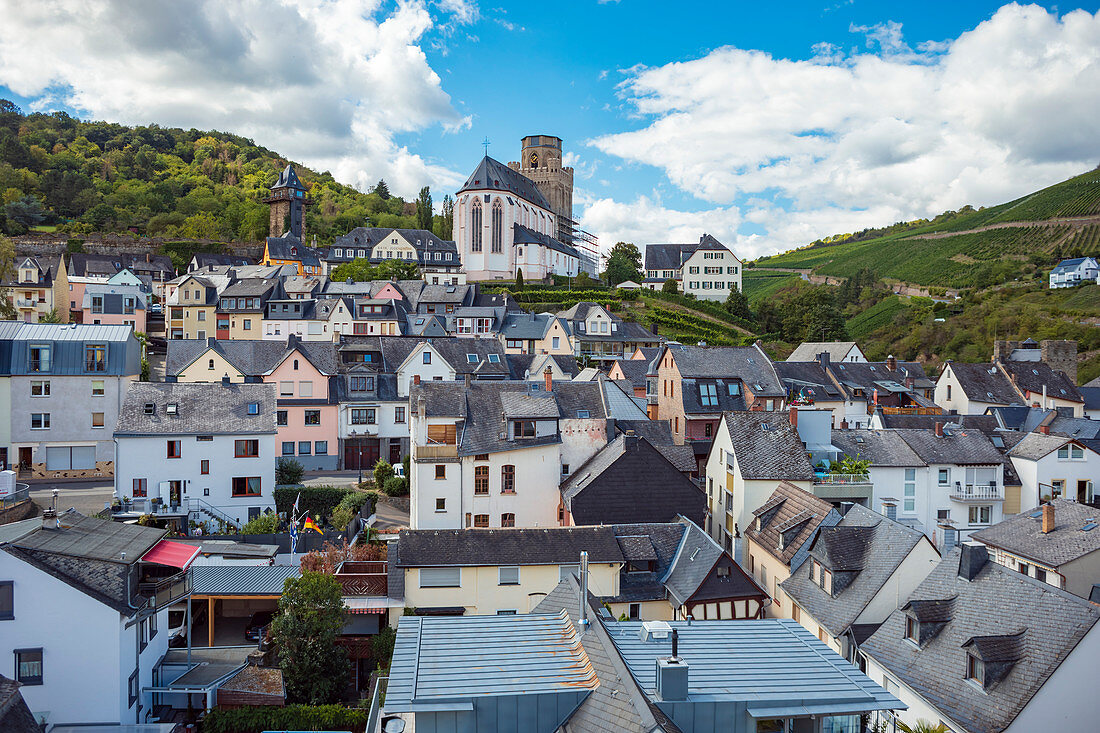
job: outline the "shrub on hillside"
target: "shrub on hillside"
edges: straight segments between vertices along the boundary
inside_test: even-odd
[[[351,709],[338,705],[289,705],[285,707],[261,707],[215,708],[207,712],[202,723],[202,733],[260,733],[267,730],[362,730],[367,723],[368,711],[361,709]]]
[[[384,491],[389,496],[404,496],[408,494],[408,482],[406,478],[393,476],[384,483]]]
[[[373,470],[374,476],[374,482],[376,487],[384,487],[386,481],[394,475],[393,467],[385,460],[380,458],[375,465]]]

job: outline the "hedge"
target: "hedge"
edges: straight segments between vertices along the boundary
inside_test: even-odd
[[[680,294],[670,294],[657,290],[647,291],[643,293],[643,297],[651,297],[680,305],[687,308],[707,314],[731,324],[743,327],[751,331],[755,326],[750,322],[729,313],[721,303],[701,300]]]
[[[298,510],[300,515],[304,512],[324,518],[329,517],[336,506],[349,494],[356,493],[355,489],[344,487],[318,486],[283,486],[275,488],[274,496],[277,512],[290,512],[296,499],[300,495]]]
[[[309,706],[305,705],[290,705],[281,708],[268,706],[256,707],[245,707],[230,709],[216,708],[208,712],[202,722],[202,733],[260,733],[271,730],[313,731],[330,730],[344,730],[363,731],[368,720],[369,711],[362,709],[351,709],[338,705]]]

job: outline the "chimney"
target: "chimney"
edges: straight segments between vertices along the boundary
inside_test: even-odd
[[[151,261],[151,253],[147,252],[146,251],[145,258],[146,263],[150,263]]]
[[[1050,435],[1050,428],[1049,424],[1039,425],[1039,432],[1044,435]]]
[[[229,385],[231,382],[231,380],[227,373],[226,375],[223,376],[222,380],[221,380],[223,385]]]
[[[943,423],[938,421],[934,423],[934,428],[936,437],[943,437],[944,434],[943,429]]]
[[[1041,520],[1042,533],[1047,534],[1055,530],[1055,509],[1053,505],[1049,503],[1042,505],[1041,509],[1042,513]]]
[[[464,384],[467,389],[470,387],[472,381],[473,375],[469,372],[464,373]]]
[[[798,423],[798,410],[797,406],[791,406],[789,412],[789,419],[792,426],[797,429]]]
[[[654,335],[658,335],[658,324],[654,322],[651,326],[651,331]]]
[[[896,371],[897,367],[897,360],[892,354],[887,357],[886,362],[886,366],[889,371]]]
[[[413,377],[413,384],[415,385],[419,385],[421,381],[421,378],[419,374],[415,374]]]
[[[59,526],[59,522],[56,511],[52,507],[43,511],[42,520],[42,528],[45,530],[56,530]]]
[[[416,406],[417,414],[418,418],[422,420],[426,418],[426,401],[425,397],[421,394],[417,399]]]
[[[897,500],[892,498],[884,498],[882,501],[883,515],[892,521],[897,521]]]
[[[969,581],[974,580],[988,561],[988,552],[985,545],[977,544],[978,545],[965,544],[960,546],[961,550],[959,564],[959,577]]]
[[[581,551],[579,563],[579,594],[578,625],[579,629],[582,634],[587,630],[589,624],[588,615],[588,605],[587,601],[589,564],[587,551]]]
[[[823,369],[828,369],[830,365],[830,354],[827,352],[823,352],[817,355],[817,360]]]
[[[656,696],[659,701],[686,701],[688,696],[688,688],[689,666],[687,662],[678,656],[678,631],[674,629],[671,634],[672,642],[672,656],[664,658],[657,658],[656,663]]]
[[[942,524],[940,526],[943,531],[943,542],[941,554],[946,554],[952,550],[956,544],[956,530],[951,524]]]
[[[553,379],[553,374],[551,366],[547,366],[543,373],[544,377],[544,383],[545,391],[549,393],[552,391],[553,387],[552,383]]]
[[[849,424],[846,420],[842,420],[840,423],[840,429],[845,430],[849,429]]]

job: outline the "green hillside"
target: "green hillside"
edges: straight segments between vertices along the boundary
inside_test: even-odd
[[[742,288],[751,305],[755,305],[765,298],[782,288],[790,285],[799,280],[800,276],[792,273],[773,271],[757,268],[743,270]]]
[[[978,210],[969,209],[944,214],[934,220],[905,223],[863,233],[836,236],[793,251],[757,260],[756,268],[808,268],[819,274],[847,277],[866,267],[878,277],[931,287],[950,288],[984,287],[999,283],[1040,278],[1060,257],[1100,253],[1100,168],[1005,204]],[[1051,221],[1068,217],[1096,217],[1096,222]],[[1004,227],[974,231],[988,226]]]
[[[127,231],[173,239],[204,239],[255,242],[268,233],[269,209],[261,200],[288,160],[244,137],[221,132],[82,121],[63,113],[24,115],[13,103],[0,99],[0,233],[21,234],[31,228],[76,233]],[[389,195],[383,183],[378,192],[364,193],[336,181],[332,175],[295,164],[299,177],[309,188],[314,205],[307,210],[305,223],[308,238],[316,235],[320,244],[370,221],[374,226],[418,227],[415,202]],[[449,238],[449,229],[438,215],[430,225]]]

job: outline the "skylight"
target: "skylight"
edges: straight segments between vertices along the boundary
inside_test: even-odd
[[[467,354],[467,359],[468,363],[476,363],[478,362],[478,358],[476,354]]]
[[[488,361],[491,363],[499,363],[500,359],[499,354],[488,354]]]

